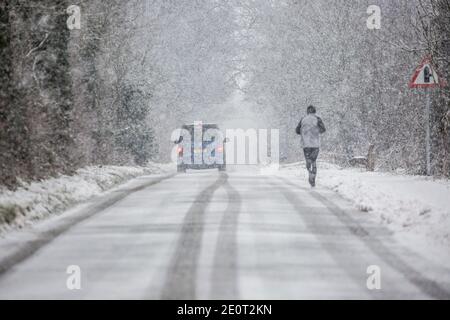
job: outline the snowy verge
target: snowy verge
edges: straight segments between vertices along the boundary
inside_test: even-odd
[[[386,226],[393,231],[396,237],[410,244],[420,251],[432,254],[446,253],[450,256],[449,250],[450,244],[450,181],[446,179],[435,179],[428,177],[403,175],[390,173],[370,172],[360,169],[343,169],[324,162],[318,164],[319,169],[317,185],[331,189],[346,199],[351,201],[356,208],[367,213],[378,222]],[[283,166],[282,171],[297,171],[306,182],[306,171],[304,164],[297,163]]]
[[[74,205],[98,195],[130,179],[143,175],[167,173],[173,171],[172,165],[150,163],[145,167],[105,166],[91,166],[79,169],[75,172],[77,173],[72,176],[61,175],[58,177],[30,183],[24,183],[15,191],[0,189],[0,234],[11,229],[19,228],[31,223],[35,220],[44,218],[53,214],[57,214]]]

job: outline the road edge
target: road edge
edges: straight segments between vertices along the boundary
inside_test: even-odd
[[[88,201],[87,205],[77,206],[67,210],[60,215],[58,220],[53,223],[48,227],[46,223],[41,230],[37,228],[28,231],[25,236],[10,240],[2,245],[4,247],[15,246],[9,252],[0,255],[0,277],[4,276],[14,266],[26,260],[55,239],[74,226],[88,219],[110,207],[134,192],[140,191],[144,189],[173,177],[178,173],[170,173],[155,177],[149,176],[152,179],[139,184],[131,188],[119,189],[121,187],[142,177],[142,176],[132,179],[123,184],[119,185],[106,194],[95,198]],[[68,212],[75,209],[76,213],[64,215]]]

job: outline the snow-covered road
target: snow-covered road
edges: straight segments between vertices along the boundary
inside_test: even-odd
[[[432,263],[396,242],[388,230],[355,211],[354,207],[333,192],[320,187],[312,191],[306,183],[288,173],[275,175],[262,175],[257,172],[231,171],[227,173],[204,171],[159,178],[149,176],[138,178],[100,199],[93,200],[75,211],[44,222],[25,235],[13,236],[2,246],[21,250],[0,256],[0,298],[113,299],[324,299],[328,298],[383,299],[450,298],[450,268]],[[69,275],[65,272],[71,264],[81,268],[81,290],[69,290],[65,284]],[[366,283],[368,266],[379,266],[381,273],[381,290],[368,290]]]

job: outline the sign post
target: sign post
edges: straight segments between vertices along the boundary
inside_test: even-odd
[[[426,123],[426,164],[427,176],[431,176],[431,135],[430,131],[431,131],[430,125],[431,107],[431,95],[428,89],[425,89],[426,101],[426,115],[425,119]]]
[[[431,176],[432,172],[431,163],[431,130],[430,125],[431,119],[431,95],[430,88],[443,87],[446,85],[444,81],[440,79],[433,67],[431,57],[425,57],[422,61],[420,65],[416,69],[414,74],[409,84],[410,88],[425,88],[426,104],[425,117],[426,125],[425,123],[426,135],[426,167],[427,175]]]

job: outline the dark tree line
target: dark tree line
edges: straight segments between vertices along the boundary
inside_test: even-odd
[[[68,29],[66,8],[73,2],[64,0],[39,1],[7,0],[0,4],[1,87],[0,118],[1,149],[0,156],[0,184],[15,188],[20,179],[25,181],[39,179],[61,173],[71,174],[79,167],[92,164],[135,164],[144,165],[150,159],[153,146],[153,131],[145,124],[148,113],[145,94],[141,94],[134,84],[125,82],[116,89],[120,91],[114,105],[107,110],[103,104],[104,95],[111,89],[104,86],[102,76],[98,71],[98,56],[102,53],[101,42],[109,36],[110,15],[118,15],[123,8],[119,1],[96,2],[92,4],[85,0],[83,9],[91,11],[84,22],[89,28],[72,31]]]
[[[0,184],[14,189],[20,182],[44,178],[62,173],[71,174],[78,168],[90,165],[144,165],[150,160],[169,161],[171,146],[168,142],[172,130],[181,123],[201,117],[210,106],[225,101],[236,87],[235,83],[238,45],[235,1],[198,0],[194,3],[189,0],[77,0],[8,0],[0,2],[0,44],[1,48],[0,83],[0,148]],[[70,5],[77,5],[81,11],[81,29],[69,29],[66,22],[71,14],[66,11]]]
[[[1,127],[1,151],[0,156],[2,185],[14,186],[18,179],[40,178],[56,172],[72,172],[76,165],[72,152],[74,144],[72,123],[73,101],[67,49],[69,31],[65,27],[66,17],[60,13],[65,11],[65,1],[54,1],[50,3],[27,1],[7,1],[1,4],[1,35],[2,39],[1,90],[2,102],[0,107]]]

